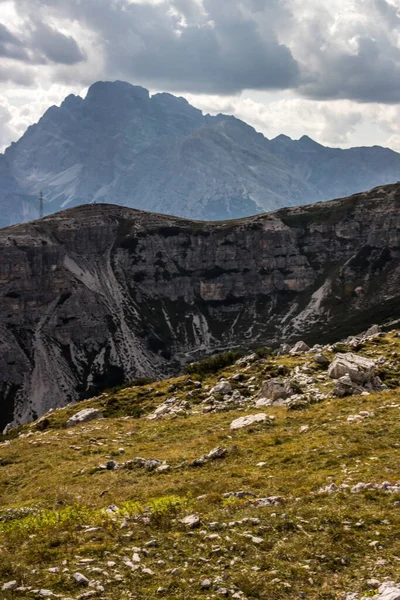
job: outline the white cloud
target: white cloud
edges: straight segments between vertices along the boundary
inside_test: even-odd
[[[278,100],[264,96],[262,101],[257,101],[257,93],[250,96],[245,92],[241,97],[233,96],[228,97],[184,94],[186,98],[195,106],[210,114],[227,113],[245,121],[270,139],[282,133],[296,139],[305,134],[325,145],[347,147],[354,145],[366,145],[380,144],[398,149],[388,139],[390,133],[400,132],[400,107],[375,104],[360,104],[350,100],[326,101],[318,101],[295,97],[291,94]]]
[[[74,2],[55,0],[0,0],[0,16],[5,29],[0,30],[0,52],[2,56],[0,70],[1,126],[0,147],[18,138],[27,126],[38,119],[50,104],[59,103],[69,93],[75,93],[99,79],[122,79],[155,89],[182,93],[197,106],[207,111],[234,114],[270,137],[284,133],[296,138],[306,133],[321,143],[332,145],[385,144],[398,148],[400,87],[400,0],[332,0],[328,3],[319,0],[190,0],[81,0]],[[278,90],[278,95],[267,90]]]

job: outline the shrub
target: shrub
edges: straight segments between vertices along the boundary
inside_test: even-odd
[[[257,348],[255,351],[257,358],[261,359],[270,357],[273,353],[273,352],[272,348],[267,347],[263,347],[261,348]]]
[[[152,500],[149,505],[152,521],[160,525],[168,523],[184,508],[188,506],[189,499],[187,496],[183,497],[172,495],[157,498]]]
[[[225,353],[216,355],[199,362],[186,365],[185,369],[185,373],[189,374],[206,375],[215,373],[224,368],[232,365],[243,355],[238,351],[231,351]]]

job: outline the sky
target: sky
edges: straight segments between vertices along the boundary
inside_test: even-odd
[[[70,93],[84,95],[91,84],[99,80],[122,80],[149,88],[150,92],[166,91],[185,97],[194,105],[211,114],[222,112],[243,119],[270,138],[283,133],[297,139],[305,134],[326,145],[343,147],[380,144],[400,151],[400,0],[0,0],[0,150],[19,138],[29,125],[37,121],[49,106],[60,103]]]

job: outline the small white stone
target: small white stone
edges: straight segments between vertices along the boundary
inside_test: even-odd
[[[17,581],[13,580],[14,581],[11,581],[4,583],[2,587],[2,591],[11,591],[17,588],[18,586],[18,585]]]

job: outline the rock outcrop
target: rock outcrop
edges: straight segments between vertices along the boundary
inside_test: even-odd
[[[344,199],[227,222],[204,223],[147,213],[111,205],[86,205],[34,222],[0,230],[0,429],[10,422],[18,423],[135,378],[167,376],[180,370],[184,364],[209,353],[236,347],[257,347],[306,340],[308,345],[332,341],[363,331],[378,319],[380,324],[400,317],[400,185],[396,184]]]

